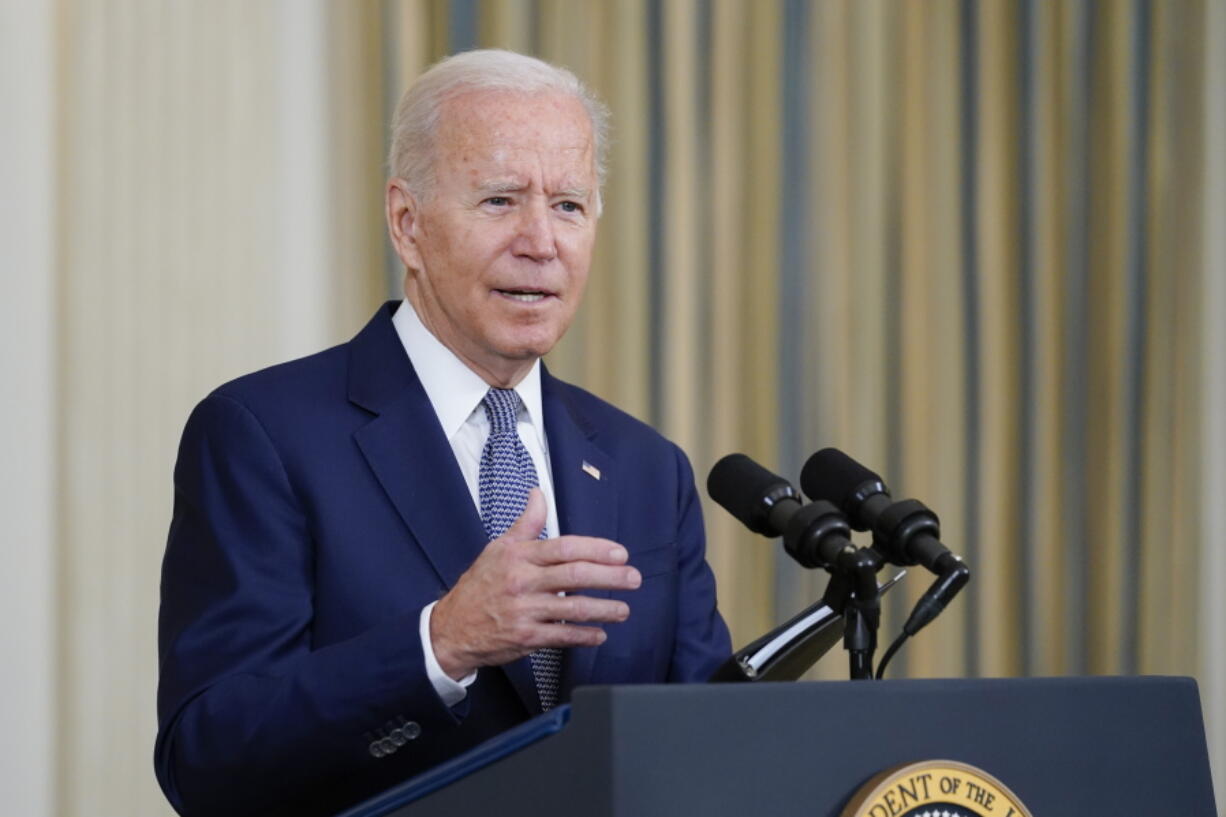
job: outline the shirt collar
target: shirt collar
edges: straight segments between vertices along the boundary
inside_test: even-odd
[[[432,334],[423,324],[407,299],[402,301],[392,318],[394,328],[433,407],[448,440],[452,439],[481,403],[490,386]],[[539,358],[515,389],[527,411],[528,419],[544,448],[545,444],[540,371]]]

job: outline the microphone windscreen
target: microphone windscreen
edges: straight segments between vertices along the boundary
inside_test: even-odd
[[[783,478],[766,469],[744,454],[735,453],[725,456],[714,465],[709,474],[707,482],[708,493],[711,498],[754,532],[766,533],[763,500],[781,488],[787,490],[791,487]]]
[[[848,501],[855,490],[868,481],[884,482],[878,475],[836,448],[825,448],[812,455],[804,465],[801,476],[802,492],[812,500],[826,500],[845,510],[848,506]]]

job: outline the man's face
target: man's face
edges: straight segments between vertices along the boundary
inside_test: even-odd
[[[596,231],[598,193],[591,124],[581,103],[570,95],[472,91],[445,102],[437,131],[434,185],[424,201],[406,196],[404,210],[391,216],[403,227],[403,237],[397,240],[395,223],[392,236],[409,271],[405,290],[428,329],[488,382],[505,387],[519,381],[537,358],[549,352],[569,326],[580,301],[587,278]]]

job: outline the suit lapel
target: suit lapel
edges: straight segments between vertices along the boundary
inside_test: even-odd
[[[391,303],[386,317],[382,312],[351,342],[350,400],[378,415],[354,434],[355,441],[382,487],[448,590],[486,545],[485,534],[454,455],[430,403],[389,320],[396,303]]]
[[[617,502],[616,474],[612,461],[604,451],[595,444],[596,429],[567,396],[562,385],[542,368],[542,401],[560,533],[617,539]],[[563,664],[562,695],[568,701],[571,689],[589,681],[599,647],[570,649]],[[606,598],[611,594],[606,590],[587,590],[584,595]]]

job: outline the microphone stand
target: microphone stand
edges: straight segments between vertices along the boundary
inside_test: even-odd
[[[848,629],[848,623],[841,612],[837,612],[827,603],[828,598],[839,604],[842,611],[850,609],[849,597],[854,588],[849,580],[832,576],[831,585],[823,597],[785,622],[734,653],[710,677],[710,682],[796,681],[838,642]],[[878,594],[884,594],[906,575],[906,570],[901,570],[880,585]]]
[[[880,621],[880,591],[875,576],[884,563],[879,553],[870,547],[847,548],[841,553],[822,599],[833,611],[842,615],[844,620],[844,648],[848,651],[850,680],[871,680],[873,676],[873,655],[877,645],[877,633]]]

